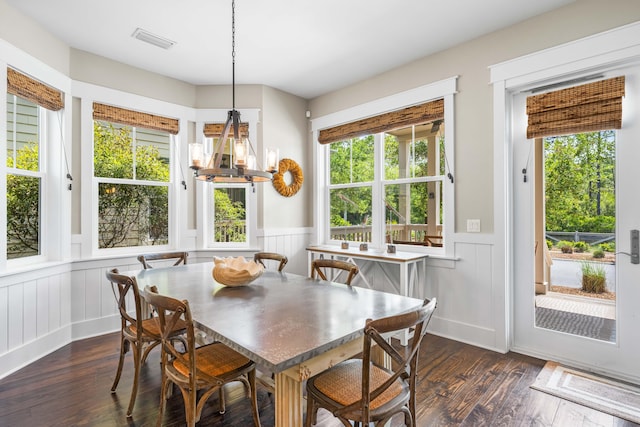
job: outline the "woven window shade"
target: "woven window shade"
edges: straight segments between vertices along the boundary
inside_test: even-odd
[[[127,125],[168,132],[175,135],[179,132],[179,120],[165,117],[107,105],[93,102],[93,120],[100,120]]]
[[[203,133],[206,137],[213,138],[217,138],[221,137],[225,124],[223,123],[208,123],[204,125]],[[240,123],[239,130],[239,137],[248,137],[248,130],[249,128],[248,123]],[[229,136],[233,136],[233,126],[229,132]]]
[[[345,124],[322,130],[319,133],[318,141],[321,145],[353,138],[359,136],[388,131],[411,125],[426,123],[431,121],[444,119],[444,99],[437,100],[391,112]]]
[[[55,111],[61,110],[64,106],[64,94],[60,91],[44,84],[11,68],[7,68],[7,89],[8,93],[21,97],[50,110]]]
[[[611,129],[620,129],[622,125],[622,98],[625,93],[625,76],[595,82],[530,97],[527,98],[527,108],[528,120],[527,139],[550,136],[555,136],[578,133]]]

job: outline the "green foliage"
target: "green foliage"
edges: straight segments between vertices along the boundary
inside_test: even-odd
[[[599,246],[602,251],[609,252],[615,252],[615,242],[603,242],[605,243],[601,243]]]
[[[7,192],[7,258],[11,259],[39,254],[40,250],[39,246],[40,242],[39,236],[40,224],[40,179],[36,177],[25,176],[8,173],[6,186]],[[15,164],[12,156],[7,156],[7,166],[23,170],[37,171],[39,167],[39,148],[37,143],[29,143],[17,150]]]
[[[573,251],[574,243],[569,241],[562,241],[558,242],[557,247],[564,253],[573,253]]]
[[[218,189],[214,189],[215,217],[215,242],[242,242],[246,241],[246,211],[242,202],[232,200],[226,188]]]
[[[99,247],[104,248],[164,244],[168,243],[168,191],[166,186],[156,186],[102,183],[99,187],[98,224]],[[134,150],[130,128],[126,127],[118,128],[108,123],[94,122],[94,175],[98,177],[121,179],[132,179],[165,182],[169,182],[169,166],[161,159],[158,147],[151,145],[137,145]]]
[[[546,228],[550,231],[573,231],[609,233],[615,230],[615,135],[613,131],[600,131],[545,139],[545,184]]]
[[[347,220],[343,219],[340,215],[334,214],[332,214],[331,219],[331,225],[335,227],[347,226],[351,225]]]
[[[373,181],[374,175],[374,139],[372,134],[368,136],[332,143],[330,149],[331,174],[330,179],[331,184],[340,184],[368,182]]]
[[[332,221],[338,218],[342,219],[336,223],[332,222],[331,226],[367,225],[371,225],[372,198],[370,185],[362,187],[335,189],[330,191],[330,195],[331,217]]]
[[[595,249],[592,254],[593,258],[600,259],[604,258],[605,254],[603,250],[601,249]]]
[[[579,253],[583,253],[589,250],[589,246],[586,242],[580,241],[573,243],[573,248],[575,252]]]
[[[553,247],[553,243],[550,239],[546,239],[546,241],[547,249],[551,249]]]
[[[606,273],[604,268],[600,263],[585,262],[587,261],[581,263],[582,277],[582,290],[586,292],[597,293],[603,293],[606,289]]]

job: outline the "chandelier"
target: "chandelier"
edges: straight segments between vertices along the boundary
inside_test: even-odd
[[[190,166],[193,170],[196,178],[203,181],[218,183],[249,183],[270,181],[277,170],[278,164],[278,150],[270,148],[265,149],[265,170],[258,169],[255,152],[248,136],[248,131],[241,130],[240,114],[235,108],[235,0],[232,0],[232,109],[228,112],[228,116],[216,147],[210,155],[206,154],[202,143],[195,143],[189,144],[191,162]],[[223,159],[224,155],[232,155],[232,166],[223,166]]]

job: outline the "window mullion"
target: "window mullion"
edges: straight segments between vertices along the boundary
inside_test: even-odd
[[[133,179],[136,180],[137,178],[137,166],[136,168],[137,160],[137,136],[136,132],[137,128],[135,126],[131,128],[132,144],[132,158],[133,156],[132,163],[133,170],[132,173]]]
[[[374,180],[372,190],[372,234],[371,238],[373,247],[382,247],[384,244],[384,228],[385,224],[384,215],[384,206],[382,202],[384,195],[384,189],[382,183],[384,176],[384,133],[379,133],[374,136]]]

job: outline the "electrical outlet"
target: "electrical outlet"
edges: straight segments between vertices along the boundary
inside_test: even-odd
[[[467,232],[480,232],[480,220],[478,219],[468,219],[467,222]]]

